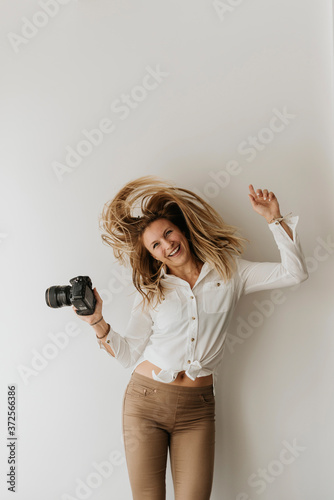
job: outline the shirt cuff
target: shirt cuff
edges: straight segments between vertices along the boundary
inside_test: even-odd
[[[115,333],[111,327],[110,330],[107,336],[102,339],[110,346],[115,355],[115,358],[117,358],[117,350],[115,346],[113,341],[114,339],[114,333]],[[100,348],[101,349],[105,350],[110,356],[112,356],[100,338],[99,340],[97,336],[96,337],[97,343],[99,344]]]
[[[280,217],[273,218],[276,219],[272,222],[267,223],[269,224],[272,224],[273,223],[277,225],[283,220],[287,220],[292,216],[292,212],[289,213],[284,216]]]
[[[281,225],[279,221],[268,224],[269,229],[271,230],[274,235],[276,239],[283,241],[284,243],[288,241],[293,244],[297,244],[297,238],[296,227],[298,223],[299,219],[298,215],[294,216],[290,213],[283,217],[283,220],[291,230],[293,237],[293,241],[290,237],[285,230]],[[283,240],[280,238],[283,237]]]

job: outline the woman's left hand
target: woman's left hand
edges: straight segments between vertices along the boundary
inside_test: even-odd
[[[258,214],[262,216],[266,219],[268,223],[275,217],[281,217],[278,201],[274,193],[270,192],[266,189],[262,190],[258,189],[255,191],[252,184],[250,184],[249,189],[251,194],[248,194],[253,208]]]

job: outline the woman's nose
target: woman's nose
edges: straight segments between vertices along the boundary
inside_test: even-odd
[[[165,251],[170,250],[172,247],[172,243],[167,240],[164,240],[163,245]]]

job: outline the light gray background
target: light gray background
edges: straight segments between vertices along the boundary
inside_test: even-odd
[[[266,221],[253,211],[248,196],[248,184],[271,190],[277,195],[283,215],[291,211],[300,217],[297,229],[309,265],[310,278],[299,287],[281,289],[281,304],[267,305],[269,317],[259,313],[258,302],[272,300],[271,290],[241,298],[228,334],[238,336],[238,322],[258,318],[259,326],[250,327],[249,336],[225,351],[216,393],[216,459],[212,500],[308,500],[333,498],[333,323],[333,114],[332,3],[328,0],[182,1],[73,0],[60,2],[10,0],[1,2],[1,167],[0,228],[1,290],[0,497],[13,498],[7,491],[6,404],[8,384],[17,384],[17,500],[131,499],[121,431],[122,398],[131,373],[99,348],[92,328],[76,318],[70,307],[54,311],[45,305],[44,292],[49,285],[66,284],[74,276],[88,274],[103,297],[105,318],[121,334],[125,329],[132,300],[130,274],[115,262],[110,248],[102,244],[97,220],[103,206],[127,181],[146,174],[156,174],[205,196],[229,224],[237,225],[251,241],[243,257],[250,260],[279,262],[280,255]],[[93,130],[107,117],[114,123],[114,132],[103,135],[103,143],[92,147],[79,165],[57,178],[54,162],[66,163],[66,147],[75,148],[85,138],[82,129]],[[149,67],[167,73],[146,97],[139,88]],[[131,92],[138,101],[126,118],[110,107],[116,100]],[[270,476],[262,493],[248,482],[259,470],[266,469]],[[279,132],[267,130],[276,112],[293,115]],[[115,459],[108,477],[101,478],[94,465]],[[261,148],[253,155],[245,154],[245,145],[256,136]],[[167,471],[167,500],[174,499],[169,464]],[[62,331],[68,345],[56,348],[54,338]],[[288,443],[300,447],[295,456],[283,451]],[[226,175],[233,159],[238,170]],[[282,465],[281,457],[293,458]],[[83,484],[91,484],[84,495]],[[33,21],[39,28],[27,27]]]

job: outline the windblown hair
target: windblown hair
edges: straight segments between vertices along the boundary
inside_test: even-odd
[[[104,243],[112,247],[114,256],[121,264],[126,266],[130,264],[132,268],[132,280],[135,287],[144,298],[143,307],[147,303],[152,304],[154,298],[160,303],[164,295],[163,291],[164,287],[161,272],[162,267],[167,271],[165,264],[157,261],[144,246],[142,235],[145,230],[152,222],[158,219],[167,219],[184,232],[195,260],[212,264],[226,283],[231,278],[236,268],[235,256],[243,254],[243,246],[248,239],[235,235],[237,227],[226,224],[218,212],[199,196],[189,190],[177,187],[170,182],[152,175],[147,175],[136,179],[126,184],[116,195],[113,199],[104,205],[99,221],[100,225],[105,232],[101,237]],[[135,211],[140,209],[141,214],[136,216]]]

